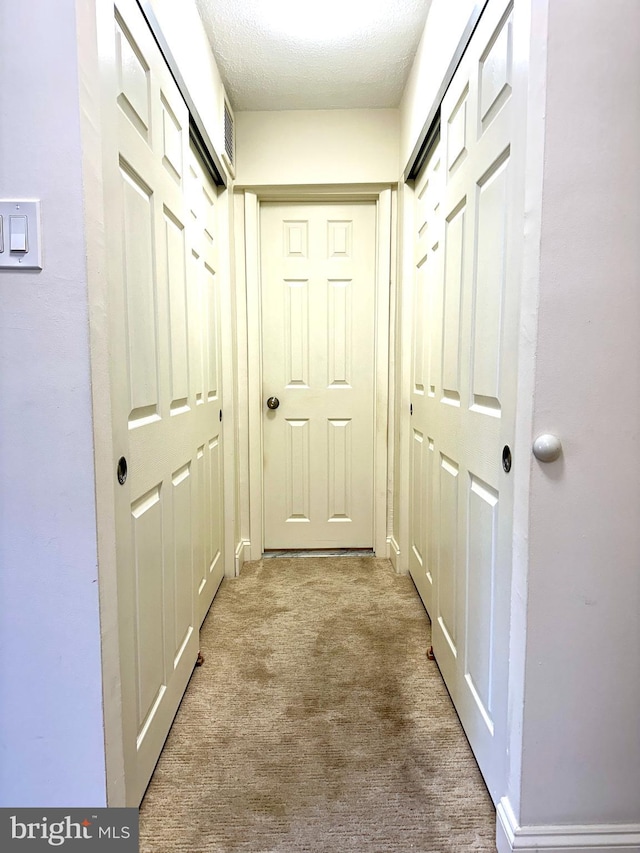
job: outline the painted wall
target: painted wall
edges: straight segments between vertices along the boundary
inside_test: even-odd
[[[399,114],[397,110],[385,109],[375,110],[354,110],[283,111],[240,112],[236,114],[236,184],[245,186],[315,184],[391,183],[397,181],[399,133]]]
[[[537,335],[532,427],[527,444],[539,433],[552,432],[562,439],[565,454],[558,462],[545,465],[531,458],[528,530],[525,668],[524,672],[521,765],[511,779],[509,797],[521,825],[635,824],[640,831],[640,570],[640,440],[640,334],[640,254],[638,239],[640,228],[640,100],[628,94],[640,90],[640,57],[637,50],[640,10],[637,0],[617,0],[605,7],[597,0],[565,0],[549,3],[544,128],[543,186],[539,232],[530,235],[538,244]]]
[[[453,3],[449,0],[432,0],[422,36],[403,95],[400,107],[400,171],[404,170],[406,164],[431,109],[445,73],[471,14],[478,0],[457,0]]]
[[[0,4],[0,78],[18,80],[20,85],[0,87],[0,185],[3,197],[33,197],[42,199],[43,272],[0,272],[0,610],[0,806],[102,806],[106,804],[94,478],[88,330],[88,318],[75,9],[75,0],[59,0],[54,4],[25,0],[19,4]],[[28,46],[30,62],[23,61]]]
[[[194,0],[149,0],[164,36],[179,67],[190,94],[218,155],[224,150],[224,89],[218,68]]]

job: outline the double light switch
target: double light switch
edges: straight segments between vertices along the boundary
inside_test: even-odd
[[[39,202],[32,200],[8,201],[0,199],[0,269],[41,269],[40,232],[40,219]]]

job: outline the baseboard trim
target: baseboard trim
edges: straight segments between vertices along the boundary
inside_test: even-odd
[[[640,824],[598,825],[519,826],[508,798],[503,798],[497,806],[497,850],[501,853],[545,851],[545,853],[588,853],[640,853]]]
[[[237,545],[235,551],[235,557],[234,566],[235,576],[238,577],[243,567],[246,560],[246,555],[249,551],[251,544],[249,540],[241,540]]]
[[[400,552],[400,548],[393,535],[387,537],[387,546],[388,556],[396,572],[399,572]]]

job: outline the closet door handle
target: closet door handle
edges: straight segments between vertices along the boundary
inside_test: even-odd
[[[117,478],[120,485],[122,485],[126,482],[128,470],[127,461],[124,456],[119,459],[117,467]]]
[[[534,455],[539,461],[547,463],[556,461],[562,453],[562,447],[560,439],[556,436],[551,434],[544,434],[537,437],[533,444],[533,451]]]

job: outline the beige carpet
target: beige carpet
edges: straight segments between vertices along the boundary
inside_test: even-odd
[[[410,578],[395,575],[388,561],[362,557],[319,558],[271,559],[247,564],[238,579],[224,581],[202,629],[201,648],[206,661],[194,674],[141,808],[141,853],[236,853],[321,853],[462,853],[466,851],[494,851],[495,812],[435,663],[424,656],[430,641],[430,624]]]

